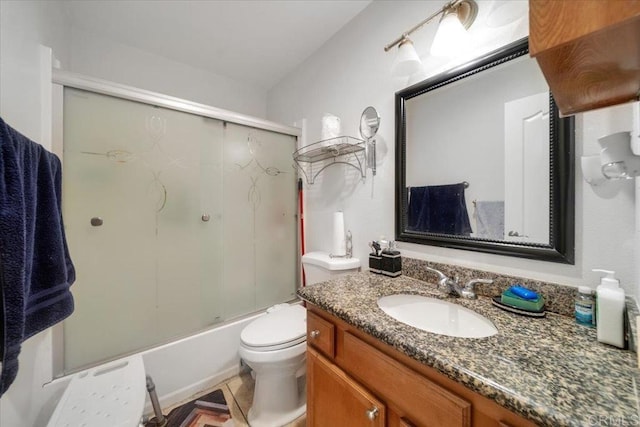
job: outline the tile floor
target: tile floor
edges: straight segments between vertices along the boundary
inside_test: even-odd
[[[168,414],[174,408],[180,405],[219,388],[222,389],[226,400],[230,408],[235,427],[249,427],[246,418],[252,403],[254,387],[255,382],[248,371],[236,376],[186,399],[186,400],[168,408],[163,408],[163,413]],[[304,415],[284,427],[302,427],[306,426],[306,416]]]

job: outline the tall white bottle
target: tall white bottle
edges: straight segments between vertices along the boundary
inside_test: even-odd
[[[624,289],[620,288],[619,281],[615,277],[615,272],[601,269],[593,269],[594,272],[600,272],[605,274],[596,290],[597,300],[596,306],[597,316],[597,341],[612,345],[623,349],[625,345],[624,338],[624,322],[625,294]]]

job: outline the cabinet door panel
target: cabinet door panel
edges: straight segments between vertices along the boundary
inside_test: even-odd
[[[335,326],[330,322],[310,312],[307,312],[307,339],[308,343],[332,359],[335,355]]]
[[[418,426],[457,427],[469,427],[471,423],[471,404],[379,351],[349,333],[344,333],[344,350],[339,362],[348,371],[364,383],[373,392],[384,396],[388,403],[392,403],[403,412],[398,415],[405,417]]]
[[[307,397],[307,422],[309,427],[385,427],[386,409],[383,403],[376,398],[337,367],[314,350],[309,348],[307,354],[307,371],[309,387]]]

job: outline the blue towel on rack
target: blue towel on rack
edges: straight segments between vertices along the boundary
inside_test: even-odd
[[[74,308],[73,298],[69,288],[75,279],[75,271],[68,252],[61,214],[61,162],[56,156],[11,128],[0,117],[0,306],[2,313],[0,352],[2,359],[2,368],[0,374],[0,396],[9,388],[18,373],[18,358],[23,341],[71,315]]]
[[[441,234],[469,236],[472,231],[466,206],[465,195],[465,183],[458,184],[416,187],[409,187],[408,220],[408,230]]]

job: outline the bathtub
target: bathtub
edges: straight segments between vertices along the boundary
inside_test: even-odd
[[[160,346],[141,352],[147,374],[153,378],[162,408],[172,405],[185,399],[200,391],[211,387],[225,380],[238,374],[240,369],[240,359],[238,353],[240,342],[240,334],[243,328],[252,321],[265,314],[261,312],[228,322],[209,330]],[[144,413],[153,413],[148,395]]]
[[[266,313],[262,311],[244,317],[226,322],[211,329],[162,345],[140,352],[144,363],[146,374],[152,376],[161,405],[164,408],[185,400],[194,394],[211,387],[240,373],[240,359],[238,353],[241,332],[245,326]],[[41,426],[46,424],[70,381],[71,376],[65,376],[54,380],[44,385],[44,402],[34,423],[27,425]],[[154,414],[151,403],[147,393],[144,412],[147,416]]]

